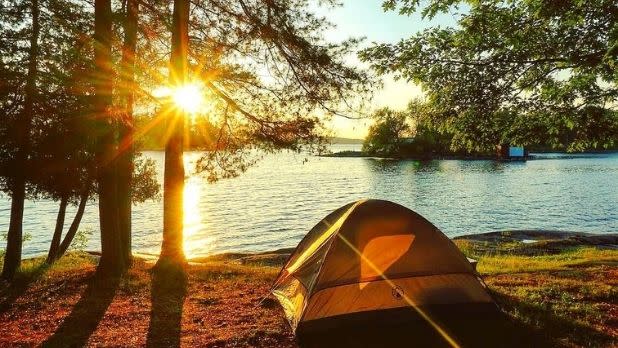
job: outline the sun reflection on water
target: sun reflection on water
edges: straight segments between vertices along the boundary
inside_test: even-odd
[[[184,251],[187,258],[191,258],[197,255],[201,255],[208,254],[214,246],[214,238],[210,237],[205,237],[203,230],[206,226],[204,222],[204,210],[200,208],[201,198],[206,184],[203,178],[198,175],[190,175],[185,181],[183,205],[184,213]],[[191,154],[185,154],[184,159],[185,167],[190,174],[194,166]]]

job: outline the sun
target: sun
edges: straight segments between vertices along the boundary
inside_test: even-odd
[[[152,97],[164,99],[170,98],[175,107],[189,114],[197,114],[204,106],[204,100],[203,91],[200,85],[196,83],[189,83],[184,85],[175,87],[163,86],[156,88],[152,93]]]
[[[201,89],[197,84],[185,84],[187,85],[180,86],[173,89],[171,94],[174,104],[179,108],[188,113],[193,114],[199,111],[203,104],[203,97]]]

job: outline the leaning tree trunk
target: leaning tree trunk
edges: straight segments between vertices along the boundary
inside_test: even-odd
[[[118,176],[117,191],[119,224],[122,252],[122,256],[126,264],[130,266],[132,257],[131,248],[131,198],[134,148],[133,143],[134,122],[133,117],[133,112],[135,81],[135,53],[136,49],[138,16],[139,6],[137,0],[127,0],[127,11],[124,26],[124,38],[121,67],[121,97],[124,108],[119,126],[120,145],[118,159]]]
[[[116,159],[117,142],[115,128],[116,123],[112,114],[112,95],[113,73],[111,51],[112,21],[111,0],[95,0],[95,61],[94,90],[94,114],[99,130],[97,149],[97,173],[99,188],[99,211],[101,242],[101,257],[98,269],[99,273],[110,275],[118,275],[125,271],[127,266],[124,261],[119,230],[118,211],[116,195],[117,191],[117,176]]]
[[[185,257],[183,249],[183,197],[184,183],[183,140],[185,120],[184,112],[179,108],[174,108],[170,103],[167,123],[171,133],[165,148],[164,199],[164,212],[163,241],[159,261],[185,262]],[[170,83],[172,87],[182,86],[187,80],[187,61],[189,0],[174,0],[172,32]]]
[[[82,219],[89,196],[90,192],[90,183],[88,183],[85,189],[80,198],[79,206],[72,222],[60,246],[57,254],[57,258],[62,257],[66,252],[70,246],[77,232]]]
[[[51,264],[57,260],[58,256],[58,250],[60,245],[65,219],[66,214],[66,210],[68,203],[68,196],[61,198],[58,214],[57,215],[56,224],[53,236],[46,261],[47,264]]]
[[[31,0],[32,27],[28,57],[28,69],[24,97],[23,113],[18,121],[16,132],[18,148],[15,161],[15,176],[11,183],[11,210],[3,270],[1,275],[2,279],[12,279],[21,264],[23,224],[26,176],[27,170],[26,166],[28,155],[30,151],[30,132],[33,118],[36,89],[39,43],[40,26],[39,17],[39,5],[38,0]]]

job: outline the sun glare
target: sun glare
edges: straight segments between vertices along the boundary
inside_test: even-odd
[[[202,198],[205,189],[203,179],[198,175],[194,175],[190,168],[195,168],[195,161],[202,155],[195,153],[183,155],[185,167],[189,169],[189,177],[185,183],[183,199],[183,209],[184,213],[183,226],[184,224],[183,232],[184,236],[183,245],[184,251],[187,258],[191,258],[196,256],[209,254],[216,245],[216,238],[208,234],[208,228],[204,221],[206,220],[202,206]]]
[[[189,113],[195,113],[199,110],[203,103],[202,104],[203,99],[201,91],[198,85],[194,84],[186,84],[188,85],[181,86],[174,89],[172,94],[172,98],[177,107],[178,107]]]
[[[156,98],[171,98],[175,106],[187,113],[194,114],[200,111],[204,106],[204,97],[200,85],[194,83],[190,83],[185,85],[172,88],[165,86],[155,89],[152,94]]]

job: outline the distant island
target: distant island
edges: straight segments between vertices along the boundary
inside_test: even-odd
[[[327,153],[322,153],[317,156],[324,157],[353,158],[370,158],[393,159],[397,159],[401,160],[405,159],[410,160],[492,160],[498,158],[494,155],[443,155],[430,154],[419,156],[408,156],[388,155],[372,154],[362,151],[344,150],[346,151],[342,151]],[[525,159],[531,159],[535,156],[529,156]]]
[[[331,137],[330,139],[329,137],[329,142],[331,145],[342,144],[361,144],[361,146],[364,142],[364,140],[362,139],[349,138],[341,137]]]

